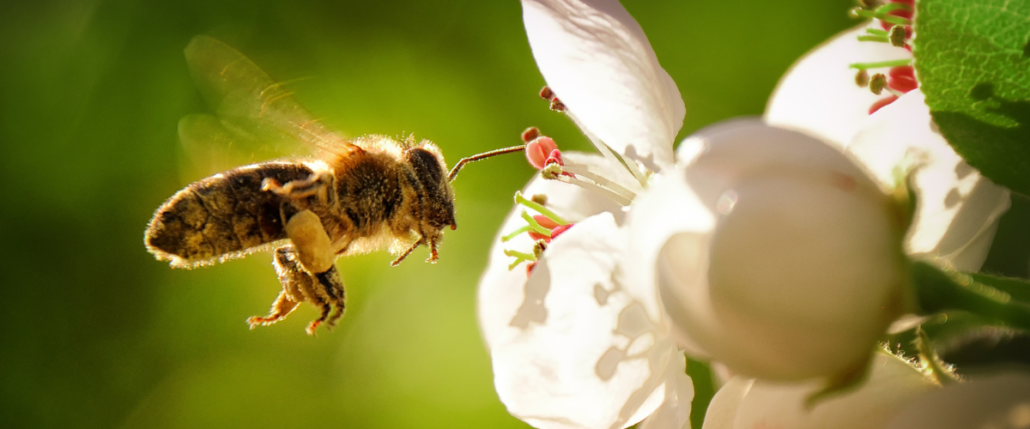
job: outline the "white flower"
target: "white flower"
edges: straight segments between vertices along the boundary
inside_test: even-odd
[[[705,354],[740,374],[774,380],[795,380],[844,374],[864,367],[885,328],[899,315],[907,276],[900,246],[904,220],[898,208],[861,169],[838,150],[804,134],[769,126],[754,120],[729,121],[700,131],[681,145],[682,169],[666,174],[636,201],[630,216],[630,244],[626,269],[630,282],[656,284],[664,309],[675,326],[682,346],[697,354]]]
[[[523,0],[524,20],[533,54],[546,82],[603,156],[563,153],[567,170],[604,186],[595,186],[570,178],[590,190],[557,181],[537,178],[522,192],[526,195],[546,194],[548,207],[576,225],[550,242],[528,277],[525,269],[509,270],[504,248],[530,248],[534,243],[524,234],[504,244],[498,239],[491,253],[489,265],[479,284],[479,321],[492,359],[497,393],[511,414],[540,428],[620,428],[632,425],[653,414],[646,427],[683,427],[687,424],[693,391],[691,381],[684,373],[684,357],[668,337],[666,327],[650,289],[654,286],[623,282],[619,267],[627,239],[622,224],[623,206],[647,183],[645,173],[624,168],[613,153],[654,170],[673,164],[672,145],[684,117],[684,107],[676,86],[659,64],[641,28],[616,0]],[[517,207],[503,225],[498,238],[523,225]]]
[[[892,60],[910,56],[906,50],[875,43],[860,44],[853,38],[865,27],[842,34],[803,58],[782,81],[767,113],[767,122],[802,132],[812,137],[751,123],[733,122],[709,128],[680,146],[682,174],[667,174],[633,205],[627,278],[634,282],[655,283],[681,348],[726,364],[733,371],[759,378],[785,380],[835,376],[860,369],[870,357],[875,342],[890,322],[911,308],[904,257],[898,253],[898,221],[905,218],[903,210],[882,208],[876,202],[900,191],[907,175],[918,205],[904,241],[904,253],[911,258],[941,258],[964,270],[976,270],[982,265],[1001,214],[1008,208],[1008,191],[991,183],[959,158],[936,131],[919,90],[912,90],[870,116],[870,104],[878,98],[855,85],[848,63]],[[849,192],[846,187],[879,188],[878,192]],[[849,178],[836,185],[827,173]]]
[[[869,114],[870,106],[887,95],[875,95],[869,89],[860,87],[854,83],[856,70],[848,67],[851,63],[870,63],[892,60],[911,59],[912,55],[909,51],[883,43],[857,41],[857,37],[864,34],[867,28],[878,27],[877,21],[872,21],[836,35],[808,53],[795,63],[781,79],[768,103],[764,117],[768,124],[808,133],[842,149],[850,141]]]
[[[864,32],[866,24],[836,36],[800,59],[780,82],[768,105],[764,119],[772,125],[793,129],[821,138],[850,152],[872,172],[887,191],[897,186],[895,171],[899,166],[916,168],[912,177],[919,205],[906,242],[906,252],[914,256],[936,256],[950,261],[960,270],[977,271],[986,257],[1000,217],[1009,207],[1009,192],[985,178],[958,156],[937,131],[919,90],[911,91],[872,116],[867,112],[875,100],[884,98],[854,84],[854,70],[847,67],[852,63],[866,63],[911,58],[909,51],[882,43],[856,41],[856,37]]]
[[[817,383],[775,383],[736,376],[718,391],[708,408],[703,429],[740,429],[761,428],[804,429],[857,429],[880,428],[907,406],[938,387],[935,383],[905,361],[887,353],[879,352],[871,365],[869,378],[857,390],[844,392],[820,401],[810,408],[806,404],[807,399],[824,386]]]

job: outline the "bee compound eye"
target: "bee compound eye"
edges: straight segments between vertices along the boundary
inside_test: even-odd
[[[408,151],[407,156],[408,161],[415,170],[419,180],[425,185],[441,183],[444,177],[443,169],[438,160],[433,154],[423,149],[417,148]]]

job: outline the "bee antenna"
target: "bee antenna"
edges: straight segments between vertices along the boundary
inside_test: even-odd
[[[499,155],[516,152],[524,151],[526,146],[527,145],[520,145],[511,147],[493,150],[468,157],[462,158],[450,171],[448,175],[448,181],[454,181],[459,171],[463,168],[465,164],[476,161]]]

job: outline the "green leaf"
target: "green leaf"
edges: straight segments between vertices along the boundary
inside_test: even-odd
[[[979,282],[967,274],[948,270],[944,271],[926,262],[914,262],[911,267],[912,280],[921,314],[930,314],[955,310],[965,311],[996,324],[1030,332],[1030,303],[1023,301],[1004,291],[989,284]]]
[[[926,96],[926,102],[942,134],[966,161],[996,183],[1030,196],[1030,130],[1030,11],[1030,0],[920,0],[917,4],[914,46],[915,65],[922,90]]]
[[[1010,295],[1012,299],[1030,303],[1030,284],[1027,280],[1015,278],[1010,278],[977,273],[969,274],[976,282],[987,285],[1006,293]]]

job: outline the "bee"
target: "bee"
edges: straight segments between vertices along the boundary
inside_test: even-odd
[[[456,229],[453,180],[466,163],[505,153],[521,151],[524,146],[499,149],[460,160],[449,173],[441,150],[429,140],[415,141],[413,137],[401,140],[375,134],[350,140],[330,131],[292,98],[292,94],[241,53],[216,39],[198,35],[186,46],[185,55],[193,78],[220,117],[208,119],[237,130],[257,130],[267,136],[302,142],[316,151],[317,158],[267,161],[226,171],[187,185],[159,207],[147,227],[144,240],[148,252],[178,269],[210,265],[261,251],[273,250],[273,265],[282,289],[267,315],[248,318],[251,329],[283,320],[302,302],[309,302],[321,310],[320,317],[309,323],[305,331],[312,335],[323,322],[330,330],[342,316],[345,308],[344,286],[334,261],[339,257],[386,249],[399,256],[390,264],[396,266],[421,245],[430,248],[429,262],[435,262],[445,228]],[[201,122],[189,116],[180,121],[180,137]]]

